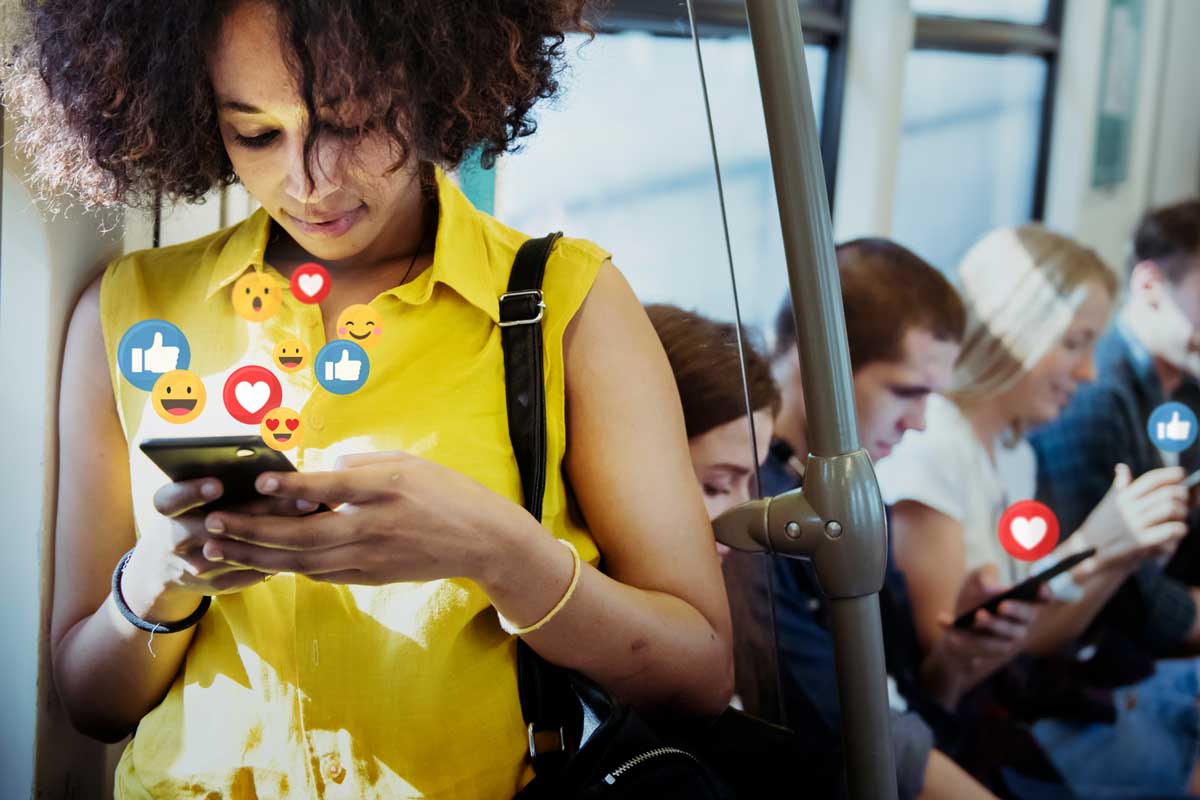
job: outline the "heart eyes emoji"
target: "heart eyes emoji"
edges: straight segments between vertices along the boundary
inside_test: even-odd
[[[294,448],[300,443],[303,437],[303,429],[301,419],[298,413],[292,409],[280,406],[264,414],[260,427],[260,436],[269,447],[278,451],[282,451]]]

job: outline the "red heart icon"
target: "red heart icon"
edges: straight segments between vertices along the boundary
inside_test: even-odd
[[[298,426],[300,422],[299,417],[295,418],[291,418],[284,421],[288,429],[294,431]]]
[[[294,271],[290,280],[290,285],[293,296],[302,303],[315,304],[320,303],[329,293],[331,284],[329,272],[319,264],[311,262],[299,266]]]
[[[265,424],[269,430],[274,431],[278,427],[279,421],[277,418],[272,418],[264,420]]]

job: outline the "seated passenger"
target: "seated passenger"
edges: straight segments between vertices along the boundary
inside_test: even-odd
[[[1125,463],[1135,477],[1165,465],[1181,465],[1187,473],[1200,468],[1200,448],[1189,447],[1178,453],[1161,450],[1148,434],[1147,423],[1156,408],[1167,401],[1178,401],[1200,412],[1200,198],[1149,211],[1142,219],[1133,238],[1128,300],[1116,322],[1097,345],[1097,380],[1080,388],[1059,418],[1031,432],[1030,441],[1037,455],[1038,497],[1053,507],[1065,532],[1078,527],[1108,491],[1115,465]],[[1108,603],[1096,623],[1116,629],[1150,655],[1200,651],[1200,587],[1200,517],[1193,503],[1188,519],[1189,535],[1164,571],[1156,563],[1145,563]]]
[[[263,207],[239,224],[185,244],[129,254],[112,263],[81,297],[70,325],[63,366],[51,656],[58,695],[77,728],[109,742],[134,734],[116,769],[116,797],[511,797],[533,777],[515,672],[518,636],[549,661],[579,671],[634,706],[716,715],[732,696],[732,664],[728,605],[669,367],[641,305],[604,250],[586,241],[562,239],[550,256],[543,287],[548,472],[542,521],[527,513],[508,429],[498,304],[524,236],[476,210],[439,166],[454,167],[479,145],[488,160],[516,145],[537,99],[552,94],[565,31],[582,26],[580,1],[446,5],[432,0],[377,4],[251,2],[159,4],[49,1],[27,4],[31,35],[14,74],[44,185],[112,204],[159,196],[195,199],[238,180]],[[264,473],[254,486],[268,496],[214,511],[205,504],[238,487],[208,477],[169,484],[137,446],[144,437],[255,433],[269,393],[292,407],[304,438],[292,454],[302,471]],[[161,337],[118,365],[119,342],[131,327],[151,318],[173,322],[190,343],[189,391],[204,389],[208,404],[161,399],[130,379],[187,357]],[[271,370],[274,346],[298,338],[318,364],[328,342],[341,354],[337,369]],[[249,363],[259,369],[223,394],[227,378]],[[337,341],[355,321],[364,326],[362,345]]]
[[[1034,454],[1022,435],[1030,426],[1055,419],[1077,386],[1094,378],[1092,359],[1095,342],[1107,322],[1116,289],[1115,277],[1092,251],[1034,224],[991,232],[967,254],[959,270],[969,322],[948,392],[929,399],[925,431],[910,431],[878,469],[881,489],[891,505],[895,555],[909,585],[919,641],[926,652],[933,652],[947,636],[947,623],[965,608],[960,595],[971,571],[990,566],[1008,584],[1027,576],[1033,567],[1006,554],[997,533],[1001,517],[1010,504],[1033,497],[1036,479]],[[1200,719],[1196,712],[1196,663],[1162,664],[1152,677],[1119,692],[1116,701],[1090,717],[1038,719],[1033,731],[1074,792],[1084,797],[1127,797],[1183,792],[1195,765]],[[1055,586],[1063,593],[1039,613],[1022,645],[1028,653],[1049,655],[1071,647],[1119,585],[1142,564],[1171,552],[1183,534],[1183,496],[1176,471],[1153,472],[1132,483],[1127,469],[1121,469],[1103,501],[1084,521],[1066,550],[1090,543],[1101,551]]]
[[[852,369],[859,439],[872,458],[885,457],[906,430],[923,428],[926,398],[947,386],[965,325],[965,312],[961,300],[944,277],[912,252],[886,239],[861,239],[838,246],[837,253]],[[913,797],[939,773],[954,774],[958,768],[933,746],[961,750],[952,711],[963,693],[986,676],[990,668],[1017,653],[1034,610],[1030,603],[1006,602],[996,618],[980,613],[971,631],[948,629],[940,644],[923,657],[917,641],[904,578],[889,555],[885,583],[880,595],[889,681],[894,708],[893,735],[902,796]],[[830,738],[839,736],[840,722],[836,671],[826,603],[809,561],[773,558],[777,634],[787,724],[797,729],[821,728]],[[790,302],[784,302],[777,319],[774,367],[782,389],[783,406],[777,419],[776,436],[762,474],[764,494],[780,494],[801,484],[807,424]],[[977,570],[962,602],[977,603],[999,590],[986,573]],[[1034,776],[1053,781],[1053,771],[1047,768]],[[1032,760],[1037,758],[1037,747],[1029,742]]]
[[[744,340],[740,356],[736,328],[669,305],[649,305],[646,309],[670,360],[682,401],[694,468],[712,518],[758,494],[754,476],[767,456],[767,445],[772,439],[773,417],[780,408],[780,392],[771,376],[770,362]],[[902,779],[903,796],[951,800],[983,799],[992,796],[939,751],[930,752],[928,731],[916,720],[894,723],[893,734],[901,750],[919,759],[916,778]],[[814,796],[825,797],[844,792],[839,738],[821,725],[809,726],[807,720],[796,720],[794,726],[807,760],[799,785]],[[736,653],[740,686],[774,680],[773,658],[762,658],[774,645],[766,629],[767,637]],[[744,583],[733,583],[730,598],[736,624],[756,626],[752,620],[754,609],[744,608],[749,594]],[[746,387],[753,410],[753,441],[746,411]],[[746,670],[754,672],[752,679],[743,681]],[[727,555],[729,548],[717,543],[718,550]],[[738,580],[745,580],[746,573],[738,572]],[[764,631],[751,630],[752,637]]]

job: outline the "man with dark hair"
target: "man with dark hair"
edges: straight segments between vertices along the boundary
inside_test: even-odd
[[[965,308],[953,287],[939,272],[914,253],[887,239],[865,238],[839,245],[837,255],[854,385],[860,440],[875,461],[885,457],[907,429],[922,427],[926,397],[948,381],[965,327]],[[791,304],[785,300],[776,319],[773,363],[776,380],[783,394],[783,405],[776,421],[776,459],[786,463],[793,453],[806,456],[805,413]],[[784,477],[769,486],[764,476],[764,493],[793,487],[798,476]]]
[[[1097,381],[1079,388],[1059,419],[1033,432],[1029,438],[1037,453],[1038,496],[1056,512],[1063,533],[1075,531],[1108,490],[1116,463],[1127,463],[1134,477],[1159,466],[1179,464],[1190,472],[1200,467],[1200,448],[1193,446],[1176,455],[1158,450],[1147,432],[1148,419],[1155,408],[1172,399],[1200,411],[1200,219],[1200,197],[1146,212],[1133,236],[1128,299],[1114,326],[1098,344],[1096,354]],[[1193,512],[1189,519],[1190,533],[1164,571],[1152,563],[1135,574],[1110,601],[1095,624],[1097,631],[1110,630],[1140,645],[1139,651],[1157,656],[1200,651],[1200,590],[1194,587],[1200,577],[1200,518]]]
[[[948,386],[967,320],[964,305],[949,282],[933,267],[900,245],[884,239],[859,239],[837,247],[860,440],[873,460],[885,457],[908,429],[922,429],[927,396]],[[965,777],[939,750],[957,746],[959,738],[953,712],[962,693],[987,673],[973,664],[988,660],[977,647],[983,636],[976,631],[948,631],[941,644],[923,657],[917,639],[906,584],[889,553],[885,583],[880,595],[892,708],[892,733],[901,797],[915,797],[926,787],[956,785],[946,796],[965,797],[983,789]],[[787,724],[798,730],[820,731],[837,738],[840,725],[836,669],[828,623],[828,607],[808,561],[772,559],[780,681]],[[763,496],[785,492],[801,484],[806,447],[805,414],[791,305],[785,301],[776,322],[773,367],[783,397],[770,453],[760,472]],[[997,590],[979,570],[968,578],[962,604],[968,608]],[[1055,780],[1052,768],[1039,759],[1040,778]],[[1005,617],[1014,635],[1025,633],[1022,621]]]

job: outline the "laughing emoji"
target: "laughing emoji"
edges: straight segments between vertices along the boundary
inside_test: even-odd
[[[173,370],[164,374],[157,379],[151,391],[151,403],[155,411],[162,419],[174,424],[182,424],[192,421],[203,411],[206,400],[206,391],[203,383],[195,373],[189,370]]]
[[[306,345],[299,339],[287,339],[277,343],[273,351],[273,355],[276,365],[285,372],[297,372],[307,363],[309,356],[309,351]]]
[[[280,406],[273,409],[266,413],[260,423],[260,433],[261,437],[268,447],[278,451],[284,451],[297,446],[303,438],[303,429],[300,416],[297,412],[289,408]]]
[[[269,274],[252,271],[244,275],[234,284],[231,297],[235,311],[246,320],[253,322],[262,322],[273,316],[280,308],[283,298],[283,286]]]
[[[378,313],[371,305],[361,304],[354,304],[343,309],[337,320],[337,331],[340,338],[349,339],[358,343],[365,349],[372,348],[381,332],[380,318]]]

